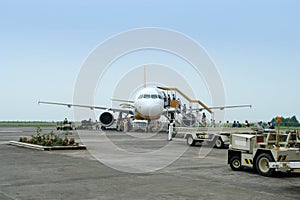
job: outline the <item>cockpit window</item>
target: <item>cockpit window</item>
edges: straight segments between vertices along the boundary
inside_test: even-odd
[[[159,99],[157,98],[162,99],[164,98],[159,94],[142,94],[138,96],[138,99],[143,99],[141,98],[150,99],[150,98],[153,99]]]
[[[150,95],[148,94],[144,94],[144,98],[149,99],[150,97]]]

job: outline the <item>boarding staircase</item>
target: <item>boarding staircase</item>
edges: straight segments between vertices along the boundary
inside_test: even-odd
[[[173,88],[167,87],[158,86],[157,88],[162,90],[169,91],[175,91],[177,92],[189,102],[192,103],[198,103],[200,105],[211,114],[213,114],[213,111],[201,101],[199,100],[194,100],[187,96],[187,95],[177,88]],[[172,101],[171,103],[171,108],[172,106]],[[174,106],[174,104],[178,105],[175,103],[173,103]]]
[[[194,114],[189,112],[187,113],[182,112],[182,110],[180,109],[178,109],[178,102],[175,100],[171,100],[170,105],[171,108],[175,108],[177,112],[181,114],[182,118],[181,122],[178,123],[184,126],[188,126],[190,127],[195,125],[196,119],[196,118]],[[213,111],[201,101],[192,99],[183,92],[177,88],[171,87],[165,87],[159,86],[156,88],[166,91],[175,91],[177,92],[190,103],[197,103],[210,113],[212,115],[213,115]]]

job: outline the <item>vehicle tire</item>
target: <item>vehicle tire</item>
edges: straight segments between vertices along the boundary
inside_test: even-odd
[[[221,137],[218,137],[215,143],[215,147],[219,149],[224,148],[224,142],[223,142]]]
[[[105,126],[101,126],[101,130],[106,130],[106,127]]]
[[[241,160],[239,156],[233,156],[230,160],[230,166],[232,170],[236,171],[240,171],[242,168]]]
[[[270,155],[266,153],[263,153],[259,155],[256,160],[256,165],[255,167],[258,173],[263,176],[268,176],[268,177],[273,175],[275,171],[276,170],[269,167],[269,162],[273,162],[274,160],[271,155]]]
[[[187,140],[187,144],[190,146],[194,146],[196,142],[195,141],[192,136],[193,135],[187,135],[186,140]]]

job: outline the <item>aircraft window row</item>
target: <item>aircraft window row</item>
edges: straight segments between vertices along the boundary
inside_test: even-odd
[[[160,98],[158,99],[163,99],[161,95],[153,94],[152,95],[148,94],[142,94],[137,98],[139,99],[143,98],[150,99],[150,98],[155,99]]]

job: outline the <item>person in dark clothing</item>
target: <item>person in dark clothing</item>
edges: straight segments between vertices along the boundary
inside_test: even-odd
[[[68,119],[66,117],[63,122],[63,124],[68,124]]]
[[[268,122],[268,128],[271,129],[275,129],[274,124],[272,122]]]
[[[170,94],[168,94],[168,106],[170,106],[171,100]]]
[[[233,128],[237,127],[237,124],[235,120],[232,125]]]
[[[245,120],[245,127],[250,127],[250,122],[249,124],[248,120]]]

